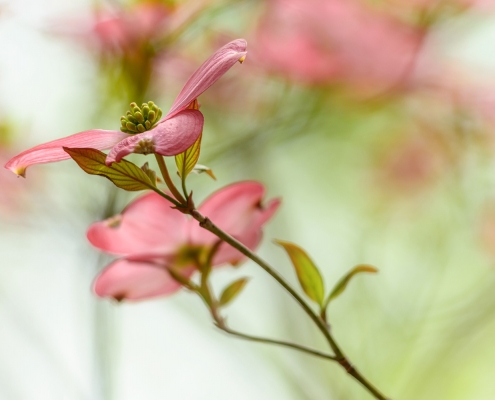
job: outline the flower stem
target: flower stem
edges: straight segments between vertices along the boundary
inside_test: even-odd
[[[205,265],[198,265],[200,271],[202,271],[201,276],[201,287],[196,288],[196,292],[203,300],[210,312],[214,321],[215,326],[226,333],[245,340],[268,344],[276,345],[286,347],[306,353],[315,356],[329,360],[336,361],[336,357],[307,347],[290,342],[266,338],[245,334],[234,330],[228,327],[225,320],[219,313],[219,304],[218,300],[214,295],[209,284],[209,280],[208,279],[211,268],[211,261],[214,254],[222,241],[219,240],[215,246],[214,250],[210,253],[207,261]]]
[[[186,202],[184,198],[175,186],[168,172],[163,156],[159,155],[155,153],[155,157],[156,159],[164,180],[167,186],[172,193],[175,197],[181,204],[185,204]]]
[[[280,275],[267,263],[245,246],[227,233],[223,231],[214,224],[207,218],[202,215],[196,210],[192,210],[190,215],[200,223],[200,226],[214,234],[218,237],[238,250],[243,254],[258,264],[291,294],[317,326],[326,338],[335,354],[338,358],[343,355],[331,336],[326,326],[299,294],[287,283],[281,275]]]
[[[181,179],[181,184],[183,193],[185,198],[188,198],[189,196],[188,191],[187,193],[186,180],[186,176],[182,176]]]
[[[223,331],[229,334],[245,340],[263,343],[277,345],[294,349],[312,355],[329,360],[336,361],[336,357],[328,354],[299,345],[289,342],[254,336],[235,331],[224,325],[217,324],[216,322],[216,326]]]
[[[313,321],[325,337],[335,355],[332,359],[340,364],[346,371],[349,374],[359,382],[378,400],[389,400],[384,395],[362,376],[348,360],[332,336],[325,321],[317,315],[299,294],[286,282],[284,278],[280,275],[266,262],[237,240],[219,228],[210,220],[195,209],[189,212],[192,217],[198,221],[201,227],[209,231],[236,249],[263,268],[269,274],[296,300],[306,313]]]

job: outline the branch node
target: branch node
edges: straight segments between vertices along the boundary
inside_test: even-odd
[[[201,221],[199,223],[200,227],[204,228],[208,228],[211,224],[211,222],[208,217],[206,217]]]
[[[337,360],[340,365],[345,369],[347,373],[352,374],[355,370],[352,364],[345,358],[341,358]]]

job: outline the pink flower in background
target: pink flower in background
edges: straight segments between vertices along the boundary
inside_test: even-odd
[[[102,51],[114,51],[135,52],[143,46],[149,46],[164,38],[180,29],[209,6],[210,0],[192,0],[177,2],[173,5],[151,0],[149,1],[141,1],[125,9],[121,8],[112,11],[104,10],[98,11],[90,23],[90,30],[91,34]]]
[[[102,52],[124,52],[133,51],[144,44],[148,44],[155,39],[161,36],[166,27],[167,23],[173,14],[173,9],[160,3],[149,3],[146,2],[138,4],[127,10],[110,11],[102,10],[97,11],[89,29],[90,34],[89,39],[93,39]]]
[[[167,156],[175,155],[184,151],[193,144],[202,132],[204,120],[202,113],[195,109],[189,109],[190,104],[221,77],[238,61],[242,62],[246,54],[246,40],[238,39],[227,44],[217,51],[200,66],[188,80],[174,102],[167,115],[158,122],[153,128],[142,133],[130,134],[118,131],[96,129],[82,132],[60,139],[36,146],[19,154],[8,161],[5,167],[20,176],[25,176],[26,168],[35,164],[55,162],[68,159],[69,155],[62,148],[93,148],[101,150],[112,148],[107,158],[107,164],[120,161],[123,157],[131,153],[139,153],[143,154],[156,153]]]
[[[254,39],[256,54],[256,60],[268,70],[286,75],[290,78],[305,83],[347,83],[361,89],[382,90],[398,84],[405,85],[410,83],[410,73],[422,41],[422,31],[400,22],[367,7],[361,2],[352,0],[271,0]]]
[[[377,157],[379,160],[379,168],[374,172],[378,172],[379,181],[372,183],[375,188],[377,183],[392,193],[397,194],[407,194],[409,197],[412,193],[416,194],[420,192],[422,188],[434,182],[448,169],[449,161],[448,145],[443,142],[442,136],[435,132],[422,127],[422,134],[415,132],[411,134],[407,132],[402,133],[398,139],[393,141],[385,148],[381,149],[380,153]]]
[[[211,0],[190,0],[179,2],[162,2],[154,0],[141,0],[130,4],[124,4],[120,2],[108,2],[105,7],[99,6],[89,15],[78,15],[74,17],[67,17],[51,24],[49,31],[56,34],[71,38],[88,50],[91,56],[96,56],[102,62],[101,66],[112,76],[122,73],[131,81],[144,82],[142,86],[146,86],[148,77],[154,70],[156,60],[162,60],[169,57],[169,52],[173,51],[178,38],[185,27],[192,23],[209,4]]]
[[[95,293],[101,297],[111,297],[116,299],[139,300],[174,293],[182,287],[168,274],[168,268],[172,268],[188,278],[196,270],[195,259],[209,250],[217,242],[218,238],[198,225],[197,221],[171,208],[169,203],[157,194],[153,192],[139,198],[128,206],[122,214],[101,222],[94,223],[88,230],[87,236],[92,245],[103,251],[124,257],[113,262],[104,269],[96,279],[94,286]],[[270,201],[264,206],[260,205],[266,189],[258,182],[240,182],[221,189],[213,194],[201,204],[198,210],[221,228],[253,250],[259,243],[262,235],[262,227],[273,215],[280,205],[280,200],[276,199]],[[243,260],[244,256],[236,250],[224,243],[219,248],[213,260],[213,266],[229,263],[236,264]]]

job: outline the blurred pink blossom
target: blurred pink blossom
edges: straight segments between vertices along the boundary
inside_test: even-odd
[[[486,70],[455,59],[451,60],[447,59],[441,63],[437,63],[435,67],[424,72],[422,79],[425,92],[432,99],[446,107],[450,108],[450,120],[464,120],[469,123],[474,127],[482,128],[486,123],[488,128],[491,132],[495,123],[495,81],[492,76],[491,72]]]
[[[237,39],[225,45],[206,60],[190,77],[177,97],[167,115],[159,121],[157,125],[142,133],[132,134],[116,131],[96,129],[82,132],[60,139],[36,146],[21,153],[8,161],[5,167],[20,176],[25,176],[26,167],[36,164],[54,162],[68,159],[69,155],[64,151],[62,147],[77,148],[95,148],[100,150],[112,148],[106,159],[108,165],[119,161],[125,156],[131,153],[139,153],[143,154],[156,153],[167,156],[175,155],[184,151],[193,144],[202,132],[204,117],[198,109],[189,109],[191,103],[221,77],[238,61],[242,62],[246,55],[246,41],[242,39]]]
[[[291,79],[305,83],[314,84],[344,83],[363,90],[383,90],[397,85],[405,86],[411,83],[415,60],[421,45],[424,32],[365,6],[363,2],[352,0],[270,0],[265,13],[254,38],[256,54],[256,61],[270,71],[283,74]]]
[[[95,293],[101,297],[111,297],[116,299],[139,300],[174,293],[182,287],[167,273],[170,268],[186,277],[190,277],[196,269],[195,260],[205,255],[218,240],[216,236],[200,227],[196,221],[172,208],[167,201],[155,193],[149,193],[130,204],[121,214],[104,221],[95,223],[89,228],[87,236],[92,245],[103,251],[123,257],[113,262],[104,269],[96,279],[94,286]],[[280,205],[280,199],[273,199],[264,206],[260,205],[265,193],[264,186],[256,182],[241,182],[223,188],[213,194],[201,204],[198,210],[227,232],[251,249],[256,248],[261,239],[263,226],[273,215]],[[227,263],[236,264],[243,260],[244,256],[236,250],[224,243],[219,248],[213,259],[212,267]]]
[[[155,45],[162,39],[179,29],[206,6],[207,0],[192,0],[175,5],[167,4],[156,0],[141,1],[127,7],[119,6],[108,8],[97,8],[91,16],[79,16],[75,18],[68,18],[57,24],[55,31],[75,38],[92,49],[96,49],[103,55],[114,55],[125,54],[132,57],[137,56],[144,51],[156,51]]]
[[[173,9],[161,3],[153,2],[142,2],[127,10],[120,10],[112,12],[105,10],[98,10],[95,14],[94,20],[91,22],[89,39],[93,39],[103,52],[117,52],[122,51],[126,52],[134,50],[135,48],[149,43],[162,35],[168,21],[173,13]]]
[[[401,135],[400,139],[389,145],[379,157],[379,162],[380,166],[378,170],[379,183],[383,184],[394,192],[400,191],[408,194],[415,193],[421,188],[435,181],[446,168],[448,164],[449,158],[448,150],[442,141],[441,137],[430,130],[427,134]]]

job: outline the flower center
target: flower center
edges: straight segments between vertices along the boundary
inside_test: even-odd
[[[155,152],[155,146],[153,140],[150,138],[142,138],[136,145],[134,151],[135,153],[147,155]]]
[[[162,115],[162,110],[151,101],[147,103],[143,103],[141,107],[140,107],[134,102],[130,104],[130,111],[127,111],[126,115],[121,117],[121,131],[131,134],[141,133],[151,129],[156,126]]]
[[[197,264],[202,262],[205,255],[205,251],[204,247],[187,245],[180,249],[177,253],[175,263],[179,267],[183,267]]]

